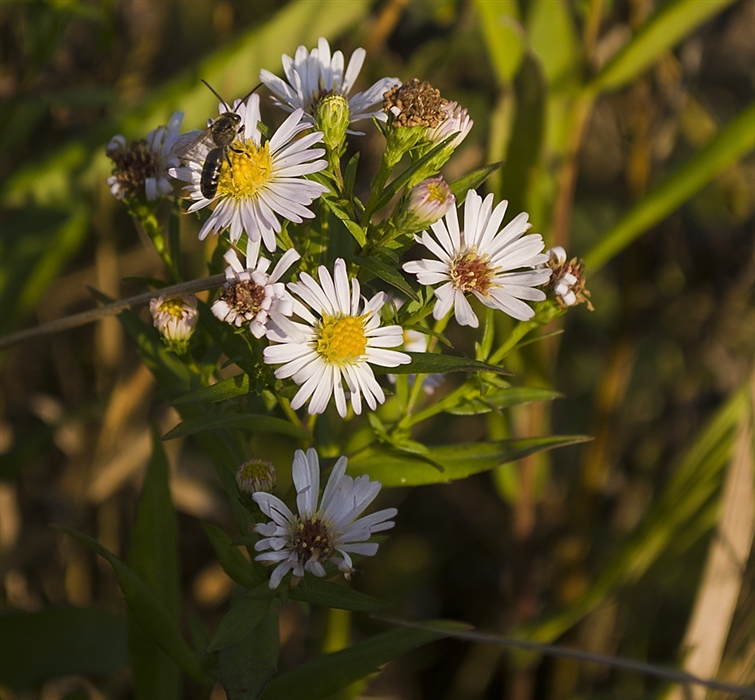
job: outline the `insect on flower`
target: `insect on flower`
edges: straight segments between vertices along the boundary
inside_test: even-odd
[[[206,81],[202,81],[227,109],[216,119],[210,122],[207,128],[202,133],[183,149],[184,155],[189,154],[198,143],[211,143],[213,147],[207,153],[201,173],[200,187],[202,195],[208,199],[212,199],[217,192],[222,166],[225,160],[232,169],[232,164],[228,154],[229,150],[234,150],[232,145],[241,129],[241,117],[237,112],[238,106],[260,87],[261,83],[251,90],[238,104],[236,108],[232,110],[228,104]]]

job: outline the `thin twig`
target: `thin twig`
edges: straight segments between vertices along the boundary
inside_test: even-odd
[[[114,315],[133,307],[148,304],[150,300],[159,296],[173,297],[206,290],[221,286],[225,280],[225,274],[218,274],[209,277],[182,283],[144,293],[90,310],[62,318],[25,330],[0,337],[0,350],[4,349],[21,342],[56,333],[87,324],[108,316]]]
[[[755,698],[755,688],[737,685],[699,677],[683,671],[619,657],[614,657],[528,640],[485,633],[474,630],[443,628],[435,625],[410,622],[395,618],[373,615],[371,617],[396,625],[435,632],[453,638],[517,648],[540,653],[549,656],[558,657],[593,663],[598,663],[622,670],[663,679],[676,684],[690,684],[702,686],[710,689],[734,694],[743,698]]]

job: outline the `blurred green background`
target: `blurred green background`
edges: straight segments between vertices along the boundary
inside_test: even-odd
[[[468,109],[476,125],[444,171],[450,181],[487,162],[506,162],[484,187],[510,202],[510,215],[525,210],[546,241],[585,259],[595,312],[578,307],[548,330],[563,331],[511,358],[521,384],[556,388],[563,399],[483,416],[443,416],[423,439],[431,441],[564,433],[595,436],[590,443],[529,458],[451,485],[391,490],[382,500],[399,508],[398,527],[357,579],[356,588],[394,603],[393,613],[408,619],[456,618],[485,630],[679,667],[692,647],[705,650],[704,661],[687,670],[745,685],[755,683],[755,598],[752,557],[755,374],[755,1],[492,0],[104,1],[49,1],[0,4],[0,195],[0,333],[5,334],[94,306],[88,285],[117,299],[142,290],[130,277],[161,276],[160,259],[108,191],[105,146],[113,134],[139,139],[177,110],[186,111],[185,128],[199,128],[216,109],[203,77],[229,101],[255,86],[260,67],[280,73],[280,56],[325,36],[348,56],[359,45],[368,50],[358,89],[386,75],[427,80]],[[150,425],[166,433],[177,421],[114,318],[3,351],[0,427],[0,580],[2,607],[0,697],[132,697],[121,622],[123,603],[111,571],[90,553],[48,527],[53,522],[90,533],[117,555],[128,549],[136,499],[151,450]],[[402,699],[681,698],[658,680],[598,665],[511,653],[499,646],[446,640],[391,663],[365,692],[371,697]],[[199,520],[230,528],[231,514],[209,464],[189,439],[166,443],[179,524],[183,609],[213,627],[227,607],[232,585],[216,562]],[[281,615],[282,668],[289,668],[326,646],[333,620],[290,604]],[[197,219],[181,221],[187,276],[202,277],[215,241],[197,242]],[[368,124],[359,145],[364,189],[377,166],[382,139]],[[92,609],[86,623],[78,619],[74,645],[62,605]],[[354,616],[352,639],[386,628],[383,623]],[[459,349],[472,349],[473,339],[459,331],[451,338]],[[271,124],[282,117],[267,105],[262,116]],[[42,664],[65,647],[71,655]]]

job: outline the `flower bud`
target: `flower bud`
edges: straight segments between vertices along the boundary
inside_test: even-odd
[[[198,320],[197,303],[196,297],[192,295],[182,297],[166,299],[164,294],[150,301],[150,311],[153,319],[153,323],[160,333],[163,340],[170,350],[178,354],[187,353],[189,340],[192,336]]]
[[[271,462],[259,459],[251,459],[242,464],[237,471],[236,476],[236,480],[239,490],[243,494],[250,495],[256,492],[270,492],[274,488],[276,481],[276,473],[273,465]]]
[[[317,106],[315,116],[315,128],[323,133],[323,140],[327,149],[331,151],[338,151],[344,142],[350,119],[350,112],[348,100],[340,93],[329,93],[320,100]]]
[[[411,189],[398,208],[395,220],[396,228],[403,233],[413,233],[424,229],[442,218],[455,203],[455,198],[449,186],[441,175],[426,179]]]

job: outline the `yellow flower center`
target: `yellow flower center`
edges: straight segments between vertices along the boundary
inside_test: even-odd
[[[489,263],[486,256],[480,257],[474,247],[456,258],[451,265],[450,276],[454,288],[466,292],[477,292],[486,296],[492,284],[492,279],[495,273],[494,268]]]
[[[222,196],[229,196],[237,200],[252,199],[271,179],[273,172],[273,160],[267,143],[260,147],[256,146],[252,140],[234,143],[228,150],[228,157],[223,161],[218,184],[217,195]]]
[[[442,204],[446,202],[449,191],[445,183],[436,182],[434,183],[430,183],[427,187],[428,196],[427,197],[428,201],[435,202]]]
[[[324,315],[320,325],[316,345],[316,349],[319,355],[329,363],[336,364],[351,364],[358,360],[365,352],[367,341],[364,331],[364,320],[366,316],[343,316],[331,317]]]
[[[169,314],[172,318],[182,318],[184,311],[183,303],[181,299],[177,298],[169,299],[164,301],[159,305],[158,310],[161,312]]]

